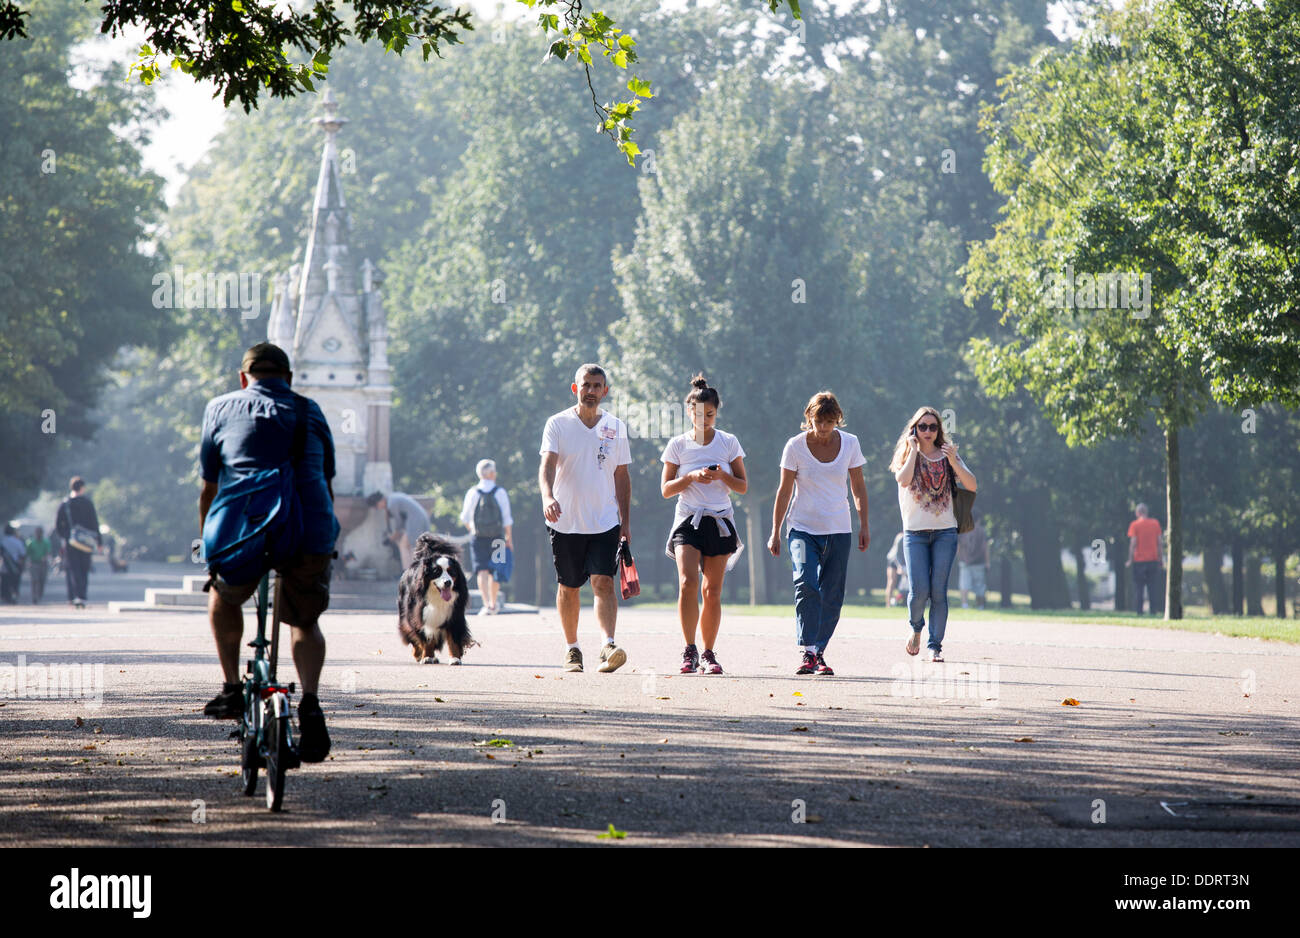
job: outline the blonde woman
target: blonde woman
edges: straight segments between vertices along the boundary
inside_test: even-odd
[[[717,389],[710,387],[702,374],[697,374],[685,400],[693,431],[670,439],[660,459],[664,464],[661,487],[664,498],[678,497],[673,526],[665,551],[678,565],[680,584],[678,609],[686,646],[682,656],[681,673],[723,674],[714,649],[720,626],[722,585],[726,572],[734,566],[741,550],[729,493],[743,494],[748,490],[743,460],[745,454],[736,436],[715,428],[720,401]],[[697,627],[704,644],[702,654],[695,644]],[[701,572],[703,576],[703,604],[699,604]]]
[[[974,492],[977,480],[958,455],[956,444],[945,438],[941,420],[935,408],[921,407],[912,417],[899,437],[890,466],[897,483],[900,512],[902,517],[909,584],[908,607],[912,635],[905,649],[909,655],[918,655],[926,601],[930,603],[928,661],[943,662],[942,647],[948,614],[947,592],[949,576],[958,547],[957,523],[952,496],[953,473],[960,486]]]
[[[796,640],[802,651],[802,662],[795,674],[834,675],[823,654],[840,618],[853,528],[845,488],[849,484],[860,521],[857,545],[860,552],[869,546],[868,501],[862,467],[865,462],[857,437],[840,429],[844,424],[843,413],[834,394],[824,390],[813,396],[805,408],[802,432],[786,441],[781,460],[781,479],[776,496],[769,548],[774,557],[780,555],[782,521],[787,525],[795,589]]]

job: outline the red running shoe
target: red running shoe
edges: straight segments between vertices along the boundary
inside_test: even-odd
[[[804,651],[801,665],[795,673],[799,675],[814,674],[817,668],[817,657],[814,652]]]
[[[816,675],[833,676],[835,671],[827,664],[822,654],[818,653],[816,656]]]
[[[723,669],[718,662],[712,650],[705,650],[701,656],[701,662],[699,666],[699,670],[704,673],[717,675],[723,673]]]
[[[691,644],[686,646],[682,656],[682,664],[679,672],[683,674],[693,673],[699,668],[700,662],[699,655],[695,644]]]

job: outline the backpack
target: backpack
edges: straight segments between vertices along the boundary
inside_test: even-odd
[[[476,537],[499,538],[504,536],[503,515],[495,494],[500,486],[494,486],[489,492],[481,492],[473,516]]]
[[[278,569],[299,553],[303,534],[302,508],[295,484],[295,471],[304,455],[309,414],[307,397],[294,393],[296,421],[290,459],[276,468],[250,473],[218,492],[209,509],[203,527],[203,547],[211,580],[219,574],[226,583],[236,586],[258,581],[268,569]]]

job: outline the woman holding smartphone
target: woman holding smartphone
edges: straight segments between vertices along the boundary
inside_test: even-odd
[[[685,399],[693,431],[670,439],[661,457],[664,464],[661,491],[666,499],[677,495],[678,501],[666,552],[678,565],[680,587],[678,609],[685,643],[680,672],[724,673],[713,650],[720,627],[722,587],[726,572],[734,566],[743,548],[736,531],[730,493],[744,494],[748,489],[743,462],[744,452],[737,437],[715,428],[721,398],[700,373],[692,379],[692,389]],[[695,643],[698,628],[705,649],[699,652]],[[698,603],[703,573],[703,604]]]
[[[838,428],[844,425],[843,413],[833,393],[824,390],[813,396],[805,408],[802,432],[786,442],[781,459],[781,481],[776,495],[769,551],[779,557],[782,521],[787,524],[795,587],[796,640],[802,651],[802,661],[795,674],[834,675],[823,654],[840,618],[852,538],[852,524],[845,487],[849,484],[860,523],[856,547],[863,552],[869,546],[868,502],[862,466],[866,463],[857,437]]]
[[[958,455],[956,444],[946,439],[938,412],[929,406],[918,409],[900,435],[890,466],[897,482],[910,589],[908,597],[909,621],[913,632],[905,649],[909,655],[918,655],[926,601],[930,603],[928,661],[943,662],[942,647],[948,614],[947,590],[949,576],[957,550],[958,534],[952,496],[953,474],[962,488],[976,491],[976,479]]]

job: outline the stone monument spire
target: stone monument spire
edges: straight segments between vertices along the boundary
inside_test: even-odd
[[[376,489],[388,492],[393,484],[388,449],[388,431],[392,394],[386,350],[388,334],[379,288],[383,276],[367,258],[362,270],[362,291],[350,253],[351,222],[343,196],[337,136],[347,120],[341,116],[332,92],[327,86],[320,100],[325,115],[312,120],[324,133],[324,143],[303,260],[276,278],[276,297],[268,323],[268,338],[291,354],[295,388],[317,401],[331,426],[336,452],[335,496],[361,495]]]

